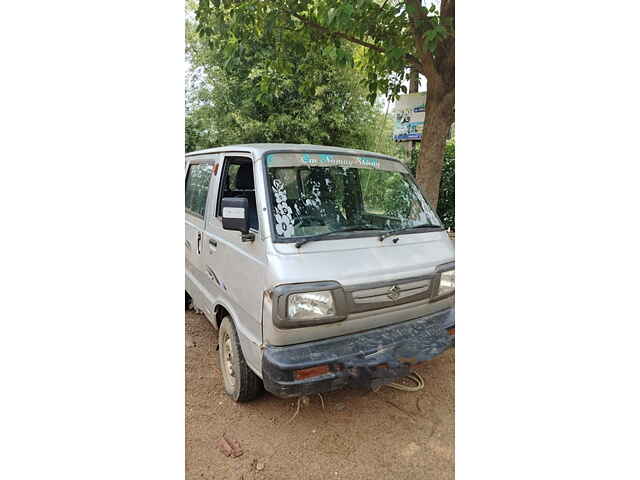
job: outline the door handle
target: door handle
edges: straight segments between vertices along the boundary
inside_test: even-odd
[[[197,253],[200,254],[201,252],[202,234],[201,232],[198,232],[197,237]]]
[[[213,239],[209,239],[209,243],[211,247],[217,248],[217,241]]]

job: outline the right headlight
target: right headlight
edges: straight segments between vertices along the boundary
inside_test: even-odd
[[[273,322],[276,327],[281,329],[298,328],[338,322],[347,318],[347,309],[345,293],[341,285],[334,281],[323,281],[295,284],[286,284],[273,287],[271,292],[273,305]]]
[[[447,297],[455,293],[455,269],[451,268],[440,272],[440,277],[438,287],[433,296],[432,295],[432,300],[438,300],[442,298]]]
[[[315,291],[317,292],[295,293],[288,296],[288,306],[287,317],[292,321],[317,320],[326,317],[330,317],[335,315],[335,308],[333,298],[331,291]]]

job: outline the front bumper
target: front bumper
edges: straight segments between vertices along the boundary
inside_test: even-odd
[[[284,347],[269,346],[265,349],[262,364],[263,379],[266,390],[279,397],[291,397],[321,393],[348,387],[375,388],[409,374],[411,367],[431,359],[453,346],[454,337],[448,332],[455,326],[455,310],[451,308],[434,314],[405,322],[350,335]],[[320,366],[328,366],[328,372],[310,378],[296,379],[294,372]]]

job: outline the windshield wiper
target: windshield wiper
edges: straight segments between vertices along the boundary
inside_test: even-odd
[[[298,249],[305,244],[309,242],[316,241],[334,234],[356,231],[361,230],[382,230],[382,228],[371,225],[360,225],[358,226],[353,226],[347,227],[343,229],[322,233],[314,236],[308,237],[296,243],[295,245]]]
[[[439,225],[428,223],[424,224],[412,226],[408,226],[403,228],[389,231],[381,235],[379,238],[380,241],[384,241],[388,237],[396,235],[405,231],[422,228],[427,228],[442,229],[443,227]]]

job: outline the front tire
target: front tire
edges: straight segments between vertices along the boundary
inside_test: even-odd
[[[261,379],[250,369],[246,362],[242,353],[238,336],[236,330],[230,317],[226,316],[221,323],[218,334],[219,356],[219,363],[223,378],[224,387],[227,394],[235,401],[239,403],[247,402],[253,400],[262,392],[263,386]]]

